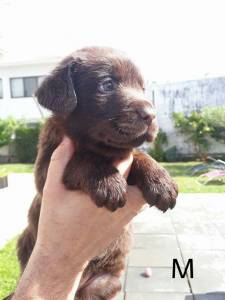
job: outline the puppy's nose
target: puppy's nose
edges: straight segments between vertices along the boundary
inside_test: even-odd
[[[151,108],[146,106],[142,106],[144,107],[139,107],[137,108],[137,112],[141,118],[145,121],[147,125],[150,125],[155,117],[156,117],[155,114]]]

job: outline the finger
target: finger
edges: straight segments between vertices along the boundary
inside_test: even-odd
[[[133,186],[128,186],[127,193],[127,195],[128,201],[127,201],[125,206],[119,209],[110,216],[113,218],[115,218],[115,223],[117,223],[116,220],[125,219],[128,217],[130,220],[136,215],[144,209],[149,206],[146,202],[141,192],[137,187]]]
[[[131,152],[128,157],[124,159],[119,161],[115,161],[113,164],[118,170],[120,174],[126,178],[128,177],[131,166],[133,161],[133,156]]]
[[[62,183],[62,179],[65,168],[71,157],[74,152],[74,147],[73,142],[69,138],[65,136],[59,146],[56,148],[51,157],[50,165],[49,165],[45,188],[52,188],[56,189],[63,185]]]
[[[149,207],[149,204],[146,203],[146,201],[143,196],[142,192],[135,186],[128,186],[127,192],[127,196],[129,200],[128,202],[127,200],[127,210],[131,212],[132,213],[137,214],[147,207]]]

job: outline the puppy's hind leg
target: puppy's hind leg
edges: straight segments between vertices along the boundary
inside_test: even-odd
[[[121,289],[121,284],[119,278],[108,273],[98,275],[87,285],[79,290],[76,295],[74,300],[112,300]]]

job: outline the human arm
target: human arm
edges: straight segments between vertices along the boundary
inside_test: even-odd
[[[62,177],[64,169],[74,151],[71,141],[67,137],[60,146],[53,153],[43,194],[43,198],[36,245],[16,290],[13,300],[24,299],[24,300],[41,299],[73,299],[83,271],[88,262],[101,251],[124,230],[126,226],[131,220],[142,208],[145,203],[141,196],[139,190],[134,187],[128,187],[128,200],[126,206],[113,213],[104,208],[97,208],[95,204],[91,201],[89,196],[79,191],[67,191],[62,183]],[[122,175],[126,176],[132,163],[132,158],[131,156],[125,160],[115,164]]]

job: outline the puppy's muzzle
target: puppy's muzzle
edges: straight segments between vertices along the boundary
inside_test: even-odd
[[[144,101],[137,101],[139,102],[135,103],[134,108],[138,115],[146,124],[146,125],[150,126],[153,121],[156,117],[155,111],[154,111],[149,103],[150,102]]]

